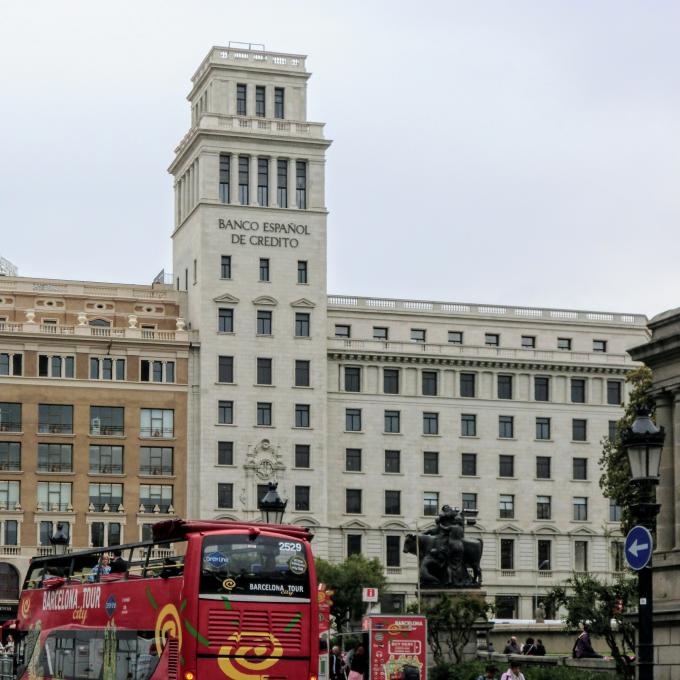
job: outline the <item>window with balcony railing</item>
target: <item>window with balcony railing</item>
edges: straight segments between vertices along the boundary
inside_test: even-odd
[[[94,436],[124,436],[124,407],[100,406],[90,406],[90,434]]]
[[[174,451],[172,447],[140,447],[140,474],[145,475],[173,475],[173,455]]]
[[[38,503],[44,512],[67,511],[72,507],[72,484],[69,482],[38,482],[38,490],[37,499]]]
[[[62,530],[70,540],[70,522],[60,521],[43,520],[39,522],[38,531],[39,532],[38,539],[39,546],[49,547],[50,552],[54,550],[50,540],[56,530],[56,524],[60,522]]]
[[[16,520],[6,519],[8,520],[0,521],[0,546],[18,546],[19,542],[18,531],[18,521]]]
[[[161,513],[167,513],[170,507],[173,503],[173,485],[140,485],[140,504],[143,505],[146,512],[153,512],[157,505]]]
[[[174,438],[174,410],[170,409],[141,409],[140,416],[140,436],[151,438]]]
[[[22,428],[22,406],[20,403],[0,402],[0,432],[20,432]]]
[[[4,509],[13,510],[20,501],[20,481],[0,480],[0,509]]]
[[[105,511],[107,505],[109,511],[114,512],[118,511],[119,506],[123,503],[123,484],[115,484],[91,483],[89,486],[89,500],[90,506],[93,506],[95,512],[100,512]]]
[[[0,471],[21,471],[21,443],[17,442],[0,442]]]
[[[73,405],[48,404],[39,404],[39,433],[62,434],[73,434]]]
[[[56,472],[61,473],[73,471],[73,461],[72,444],[38,443],[38,471],[43,473]]]
[[[98,445],[91,445],[89,451],[89,472],[92,474],[123,474],[124,469],[123,464],[124,451],[122,446]]]

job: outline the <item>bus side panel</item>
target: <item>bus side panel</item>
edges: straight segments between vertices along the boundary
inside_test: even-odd
[[[310,676],[310,666],[308,660],[281,659],[277,660],[266,660],[256,657],[231,657],[211,658],[201,657],[198,661],[198,670],[197,679],[202,680],[224,680],[228,678],[234,680],[242,680],[246,677],[256,680],[263,678],[270,680],[307,680]]]

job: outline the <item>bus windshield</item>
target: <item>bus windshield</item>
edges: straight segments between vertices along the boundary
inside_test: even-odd
[[[285,598],[310,598],[308,556],[303,542],[289,538],[281,539],[260,534],[253,536],[241,534],[207,536],[203,543],[200,586],[201,594],[265,596],[275,596]]]

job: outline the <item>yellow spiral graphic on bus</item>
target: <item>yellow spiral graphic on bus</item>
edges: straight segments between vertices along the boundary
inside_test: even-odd
[[[269,676],[263,672],[276,665],[283,653],[283,648],[275,636],[270,633],[262,632],[241,631],[233,634],[228,638],[231,643],[221,647],[219,653],[218,664],[225,676],[233,680],[266,680]],[[247,659],[243,656],[260,657]]]
[[[176,638],[178,642],[179,650],[182,650],[182,630],[181,623],[177,609],[174,604],[167,604],[162,608],[157,617],[155,627],[155,641],[159,657],[169,635]]]

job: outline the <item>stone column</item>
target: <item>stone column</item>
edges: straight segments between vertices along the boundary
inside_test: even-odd
[[[230,204],[238,204],[238,169],[239,159],[238,154],[231,154],[230,159],[230,177],[229,182],[230,200]]]
[[[269,160],[269,207],[276,207],[277,203],[277,158],[272,156]]]
[[[675,486],[680,479],[680,392],[674,392],[673,397],[671,416],[670,414],[672,426],[667,429],[664,448],[662,454],[662,466],[667,458],[667,451],[672,458],[670,465],[672,465],[673,473],[672,480],[668,480],[671,489],[668,500],[669,506],[669,520],[674,528],[674,546],[676,550],[680,548],[680,526],[677,524],[680,517],[680,495],[675,490]],[[659,501],[662,503],[666,503],[666,499]],[[662,505],[661,512],[665,511]]]
[[[252,154],[250,157],[249,166],[250,167],[249,174],[249,203],[252,207],[258,205],[257,198],[258,174],[258,158],[256,154]]]
[[[671,550],[678,542],[675,535],[675,521],[676,513],[675,508],[674,489],[676,476],[674,467],[675,436],[673,419],[674,411],[674,401],[669,394],[665,393],[656,398],[656,413],[657,425],[665,427],[666,437],[662,453],[660,469],[660,483],[657,490],[657,500],[661,505],[661,509],[657,524],[657,550],[662,551]],[[676,393],[675,400],[680,398]]]
[[[288,162],[288,208],[297,208],[296,197],[296,170],[295,159],[290,158]]]

